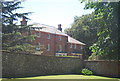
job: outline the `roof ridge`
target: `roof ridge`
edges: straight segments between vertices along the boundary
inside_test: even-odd
[[[35,23],[33,24],[43,25],[56,28],[57,29],[55,26],[51,26],[46,24],[40,23]]]

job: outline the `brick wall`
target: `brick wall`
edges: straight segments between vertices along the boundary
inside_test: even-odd
[[[62,51],[60,52],[67,52],[67,43],[68,37],[66,36],[55,34],[50,33],[46,32],[37,31],[33,31],[32,34],[36,34],[36,32],[40,32],[40,37],[37,37],[35,41],[34,40],[34,45],[39,42],[40,44],[45,46],[45,48],[47,48],[48,44],[50,45],[50,51],[47,51],[47,49],[45,49],[43,53],[42,52],[42,56],[43,54],[47,56],[55,56],[56,52],[59,52],[59,47],[61,44]],[[50,34],[50,39],[48,39],[48,34]],[[61,41],[60,39],[61,36]]]
[[[70,53],[74,52],[78,53],[77,52],[81,54],[83,54],[84,46],[82,44],[82,48],[81,50],[81,45],[80,44],[76,44],[76,49],[75,47],[75,44],[73,42],[72,44],[72,48],[69,47],[71,47],[71,43],[68,43],[67,50],[68,48],[68,55],[73,55]]]
[[[78,58],[69,58],[61,57],[45,56],[25,54],[17,54],[7,53],[3,53],[2,56],[2,76],[5,77],[20,77],[37,76],[44,75],[61,74],[69,74],[79,72],[84,68],[88,68],[93,71],[93,72],[95,75],[99,75],[113,77],[119,77],[120,79],[120,69],[119,71],[120,65],[120,61],[84,61]]]
[[[60,74],[66,74],[75,73],[76,70],[81,70],[83,66],[82,67],[83,61],[81,59],[77,58],[73,58],[57,57],[47,56],[33,55],[27,54],[29,55],[23,54],[17,54],[7,53],[3,53],[2,56],[2,68],[3,66],[2,73],[3,77],[21,77],[36,76],[45,75]]]
[[[40,55],[51,56],[55,56],[56,54],[56,52],[60,52],[68,53],[68,55],[73,55],[70,53],[75,52],[81,52],[79,53],[83,54],[83,49],[80,49],[81,45],[80,44],[76,44],[72,43],[72,47],[71,49],[70,46],[71,43],[68,43],[68,36],[61,35],[57,34],[53,34],[48,32],[38,31],[33,30],[31,31],[32,33],[30,34],[37,35],[35,34],[39,32],[40,34],[40,36],[38,37],[36,37],[36,39],[33,43],[35,46],[37,43],[41,43],[39,44],[44,45],[45,48],[47,48],[49,43],[50,47],[50,49],[48,52],[47,49],[44,49],[42,54]],[[29,33],[27,32],[23,32],[23,35],[27,35]],[[48,33],[50,35],[50,39],[48,39]],[[74,45],[76,45],[76,48],[74,48]],[[61,52],[60,50],[60,45],[61,47]],[[61,37],[61,41],[60,39]]]
[[[119,77],[120,79],[120,61],[85,61],[85,68],[88,68],[93,71],[94,74],[99,75],[113,77]]]

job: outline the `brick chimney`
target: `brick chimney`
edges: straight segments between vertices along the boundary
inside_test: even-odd
[[[58,30],[60,30],[62,32],[61,24],[58,24]]]
[[[27,25],[27,22],[24,16],[22,19],[23,20],[19,22],[21,22],[21,25]]]

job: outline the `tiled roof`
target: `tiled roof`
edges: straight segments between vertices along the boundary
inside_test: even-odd
[[[68,36],[68,43],[72,43],[85,45],[85,44],[75,39],[64,33],[59,30],[55,27],[43,24],[37,23],[32,26],[34,29],[34,27],[37,28],[42,28],[40,29],[36,29],[37,31],[41,31],[50,33],[55,34],[66,36]]]
[[[68,36],[68,35],[62,32],[59,30],[56,27],[50,26],[49,25],[45,25],[45,24],[39,24],[38,22],[37,24],[33,25],[33,27],[36,27],[37,28],[38,27],[39,28],[39,27],[42,27],[42,29],[40,29],[38,31],[43,31],[43,32],[53,33],[53,34],[59,34],[60,35]],[[36,30],[37,30],[37,29]]]
[[[83,43],[69,36],[68,37],[68,43],[74,43],[76,44],[87,45]]]

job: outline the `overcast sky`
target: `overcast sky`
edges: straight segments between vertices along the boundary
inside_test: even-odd
[[[34,12],[33,14],[29,15],[29,17],[31,20],[27,22],[30,24],[36,22],[36,23],[40,23],[48,25],[57,27],[58,24],[62,24],[63,31],[66,28],[70,27],[74,20],[74,16],[79,16],[90,13],[94,10],[85,10],[83,9],[85,5],[80,3],[79,0],[26,0],[25,2],[21,2],[23,3],[19,6],[25,7],[22,9],[20,9],[16,12]]]

